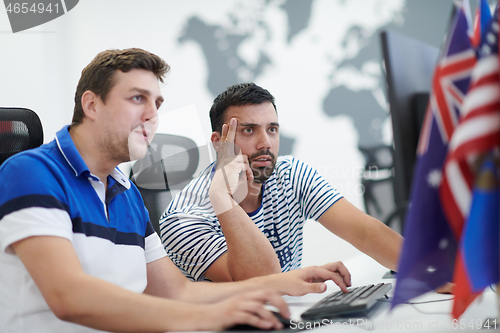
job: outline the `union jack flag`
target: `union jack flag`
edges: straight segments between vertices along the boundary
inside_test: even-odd
[[[439,199],[439,186],[441,182],[441,172],[450,140],[460,118],[460,109],[469,87],[470,74],[476,60],[475,52],[471,46],[468,31],[468,22],[463,6],[457,8],[449,31],[445,40],[433,78],[432,89],[417,151],[417,162],[414,175],[410,204],[405,223],[405,240],[398,267],[398,276],[392,306],[405,302],[419,295],[432,290],[452,280],[456,252],[458,239],[454,237],[445,217]]]

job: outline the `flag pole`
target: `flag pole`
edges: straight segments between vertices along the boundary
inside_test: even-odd
[[[500,296],[499,292],[500,288],[500,281],[496,286],[497,304],[497,322],[496,320],[497,329],[500,324]]]

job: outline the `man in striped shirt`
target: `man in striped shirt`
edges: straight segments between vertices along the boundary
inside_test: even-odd
[[[0,296],[0,332],[95,332],[99,330],[118,332],[211,331],[224,329],[237,324],[249,324],[263,329],[280,328],[284,326],[264,306],[267,301],[273,303],[286,318],[290,313],[280,294],[302,295],[309,292],[322,292],[327,289],[325,283],[308,283],[315,281],[334,280],[345,292],[350,282],[349,272],[339,263],[282,274],[266,276],[237,283],[191,283],[167,257],[160,240],[153,228],[139,191],[118,169],[117,165],[130,159],[144,156],[156,127],[157,110],[163,101],[159,84],[170,67],[157,56],[140,49],[107,50],[99,54],[82,72],[75,96],[75,110],[71,126],[66,126],[56,134],[56,139],[38,148],[17,154],[3,163],[0,169]]]
[[[329,230],[344,239],[388,268],[395,269],[403,238],[381,222],[359,210],[351,204],[310,166],[290,156],[277,158],[279,147],[279,126],[274,97],[266,90],[251,83],[231,86],[216,98],[210,112],[213,133],[211,139],[217,152],[217,162],[209,166],[202,175],[191,182],[175,197],[160,219],[162,240],[169,256],[187,277],[193,280],[230,281],[242,280],[257,276],[288,271],[299,268],[301,263],[303,226],[307,219],[317,220]]]

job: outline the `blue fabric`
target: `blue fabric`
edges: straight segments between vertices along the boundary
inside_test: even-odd
[[[489,5],[487,0],[480,0],[479,8],[480,16],[479,20],[481,40],[482,40],[484,35],[487,30],[488,25],[490,22],[492,18],[492,16]]]
[[[500,191],[497,171],[494,162],[490,159],[485,162],[479,176],[489,173],[494,181],[484,184],[477,184],[474,190],[471,208],[468,220],[465,225],[460,248],[464,256],[464,262],[468,275],[470,284],[473,292],[480,292],[489,285],[500,281],[499,273],[500,269],[499,264],[500,244],[499,246],[500,226]]]
[[[129,190],[110,176],[108,176],[108,187],[106,195],[109,221],[106,215],[103,205],[88,178],[96,179],[90,172],[75,146],[66,126],[57,133],[57,139],[38,148],[16,154],[5,162],[0,168],[0,173],[2,180],[0,184],[0,219],[5,215],[24,208],[37,207],[53,208],[64,210],[68,213],[73,223],[73,232],[107,239],[116,244],[138,245],[144,248],[145,237],[155,231],[150,225],[148,213],[139,192],[132,183]]]

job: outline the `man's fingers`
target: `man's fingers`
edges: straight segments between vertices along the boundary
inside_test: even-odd
[[[287,304],[280,295],[273,291],[257,291],[244,294],[241,297],[246,300],[239,305],[239,310],[244,312],[247,316],[244,317],[246,323],[253,326],[266,329],[272,328],[280,329],[284,326],[271,311],[267,309],[264,305],[268,303],[279,310],[280,314],[285,318],[289,318],[290,314]]]
[[[227,124],[223,124],[222,129],[221,138],[221,142],[226,142],[228,130],[228,126]]]
[[[343,263],[339,261],[340,262],[335,262],[326,264],[322,266],[324,268],[330,271],[338,273],[342,278],[344,282],[347,286],[351,286],[351,277],[350,273]]]
[[[220,144],[220,157],[234,156],[235,155],[234,138],[234,134],[233,136],[233,140],[231,141],[229,140],[229,136],[230,128],[227,124],[223,124],[222,129]]]
[[[288,318],[290,316],[290,312],[287,304],[283,298],[279,294],[272,290],[262,290],[264,291],[253,292],[249,294],[251,298],[257,301],[264,303],[269,303],[278,309],[280,313],[284,318]]]
[[[238,145],[237,145],[232,142],[228,142],[222,141],[219,143],[220,149],[219,159],[232,158],[235,156],[241,155],[241,150]]]
[[[311,289],[310,293],[323,293],[327,288],[326,284],[323,282],[316,282],[314,283],[308,283],[308,287]]]
[[[347,290],[347,285],[339,274],[331,272],[331,280],[335,282],[343,292],[349,292],[348,288]]]
[[[271,323],[271,326],[278,329],[283,327],[281,323],[272,312],[264,307],[263,303],[256,301],[252,303],[247,303],[246,311],[255,315],[263,321],[269,323]]]
[[[290,311],[287,304],[281,296],[274,292],[270,293],[266,293],[267,295],[267,300],[268,302],[279,310],[279,312],[283,318],[289,318],[290,316]]]
[[[253,173],[253,172],[249,164],[248,156],[247,155],[243,155],[244,163],[245,167],[246,179],[253,181],[254,176]]]
[[[342,276],[340,276],[338,272],[334,272],[324,268],[325,267],[309,267],[305,268],[307,276],[304,280],[308,285],[307,287],[312,289],[319,288],[317,291],[310,291],[313,292],[323,292],[321,285],[316,288],[315,283],[310,282],[317,282],[331,280],[340,287],[343,292],[348,292],[347,286],[344,281]]]
[[[237,125],[237,121],[234,117],[230,120],[229,127],[227,134],[226,142],[233,143],[234,143],[236,131]]]
[[[223,124],[222,129],[220,143],[220,152],[223,158],[228,156],[232,156],[240,154],[242,150],[238,146],[234,144],[237,127],[237,122],[236,118],[231,118],[229,124]]]

